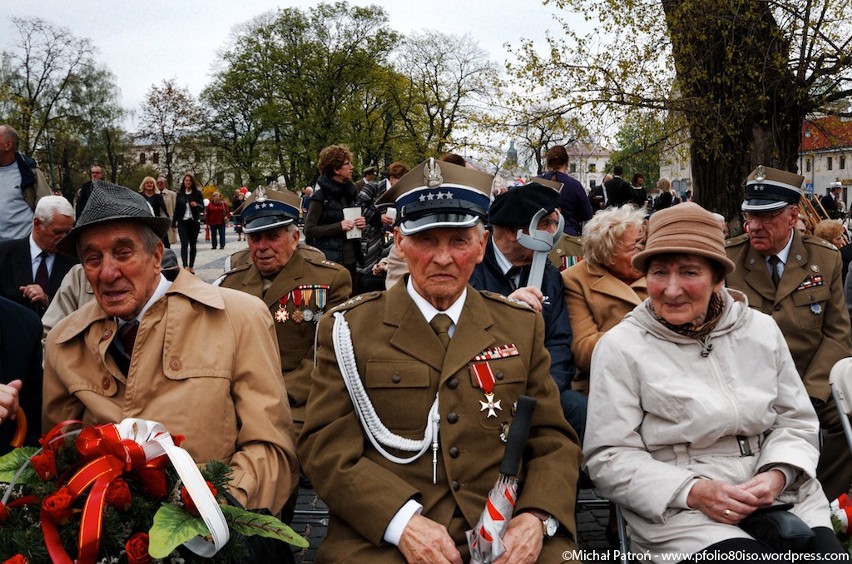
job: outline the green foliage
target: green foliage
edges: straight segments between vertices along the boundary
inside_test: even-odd
[[[155,514],[153,524],[149,532],[149,554],[155,558],[165,558],[179,546],[197,536],[206,536],[209,532],[202,519],[192,515],[173,504],[163,504]]]
[[[35,471],[27,460],[40,449],[33,447],[22,447],[13,450],[0,458],[0,482],[7,483],[11,483],[18,470],[26,464],[26,468],[18,478],[17,483],[22,484],[36,483],[38,479]]]
[[[231,529],[246,536],[259,536],[276,539],[298,547],[305,548],[309,546],[309,542],[288,526],[272,516],[249,512],[227,505],[222,505],[221,508]]]
[[[615,137],[619,149],[610,154],[609,161],[611,166],[619,164],[623,166],[625,173],[625,179],[629,181],[634,173],[642,173],[645,179],[644,188],[648,189],[654,186],[659,177],[660,158],[666,136],[665,123],[658,112],[636,110],[628,115]]]

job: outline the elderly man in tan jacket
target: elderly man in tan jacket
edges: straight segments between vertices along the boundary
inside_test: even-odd
[[[199,464],[212,459],[227,461],[233,472],[229,491],[235,500],[249,508],[265,508],[278,513],[295,485],[297,462],[289,429],[292,423],[271,319],[262,301],[244,293],[210,286],[184,271],[171,283],[161,274],[162,238],[169,226],[169,218],[153,217],[142,196],[123,187],[104,183],[91,197],[74,230],[60,244],[60,251],[79,256],[96,299],[61,321],[48,336],[46,344],[42,424],[45,430],[66,419],[80,419],[88,425],[116,422],[129,417],[158,420],[172,432],[187,436],[183,445]]]

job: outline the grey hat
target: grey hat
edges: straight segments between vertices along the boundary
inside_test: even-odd
[[[90,226],[113,222],[137,222],[147,225],[161,238],[167,233],[172,221],[166,217],[155,217],[149,204],[142,195],[128,188],[103,181],[93,181],[90,197],[75,226],[58,244],[58,249],[66,255],[77,256],[76,243],[81,233]]]

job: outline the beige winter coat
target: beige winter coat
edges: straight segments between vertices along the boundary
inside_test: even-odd
[[[830,526],[828,502],[814,477],[817,463],[819,424],[780,330],[770,317],[749,309],[741,292],[723,290],[725,312],[703,347],[699,341],[675,334],[654,319],[647,300],[599,341],[592,358],[591,390],[584,450],[588,472],[604,496],[623,506],[630,529],[633,551],[655,554],[666,552],[693,553],[728,538],[748,537],[739,527],[720,523],[685,505],[688,488],[696,478],[703,477],[738,484],[773,465],[782,464],[796,469],[796,476],[776,501],[795,503],[793,511],[811,526]],[[741,456],[735,437],[740,434],[749,437],[754,456]]]

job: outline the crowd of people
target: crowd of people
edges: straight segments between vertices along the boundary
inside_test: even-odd
[[[567,174],[564,146],[548,150],[546,174],[507,188],[456,155],[428,159],[413,167],[393,162],[383,174],[369,166],[356,184],[352,151],[333,144],[318,154],[318,181],[310,193],[260,188],[227,204],[217,192],[206,207],[194,176],[185,174],[175,192],[150,176],[135,190],[103,181],[95,171],[75,210],[64,198],[42,193],[40,170],[17,152],[14,130],[0,125],[0,184],[15,173],[28,226],[0,217],[0,365],[0,439],[9,440],[20,407],[32,423],[28,444],[59,422],[77,418],[88,425],[147,417],[186,437],[183,445],[196,461],[225,460],[233,472],[226,502],[291,518],[302,473],[330,508],[328,532],[317,553],[316,562],[462,562],[471,559],[470,543],[493,535],[479,526],[498,478],[519,399],[535,399],[512,504],[491,562],[554,562],[578,560],[575,502],[581,476],[624,510],[633,550],[661,562],[674,552],[693,558],[734,552],[767,562],[788,549],[824,555],[843,551],[831,527],[828,504],[852,486],[852,459],[827,382],[832,366],[852,354],[852,328],[843,289],[842,235],[825,225],[813,235],[796,230],[803,177],[761,165],[745,181],[744,234],[729,240],[715,214],[675,194],[664,178],[648,191],[641,173],[628,182],[621,167],[589,194]],[[211,285],[193,274],[201,217],[211,229],[213,247],[225,248],[224,226],[233,212],[249,249],[231,255],[226,273]],[[293,561],[289,546],[278,543],[275,559]],[[782,523],[782,535],[770,535],[766,523]],[[181,258],[169,248],[178,234]]]

